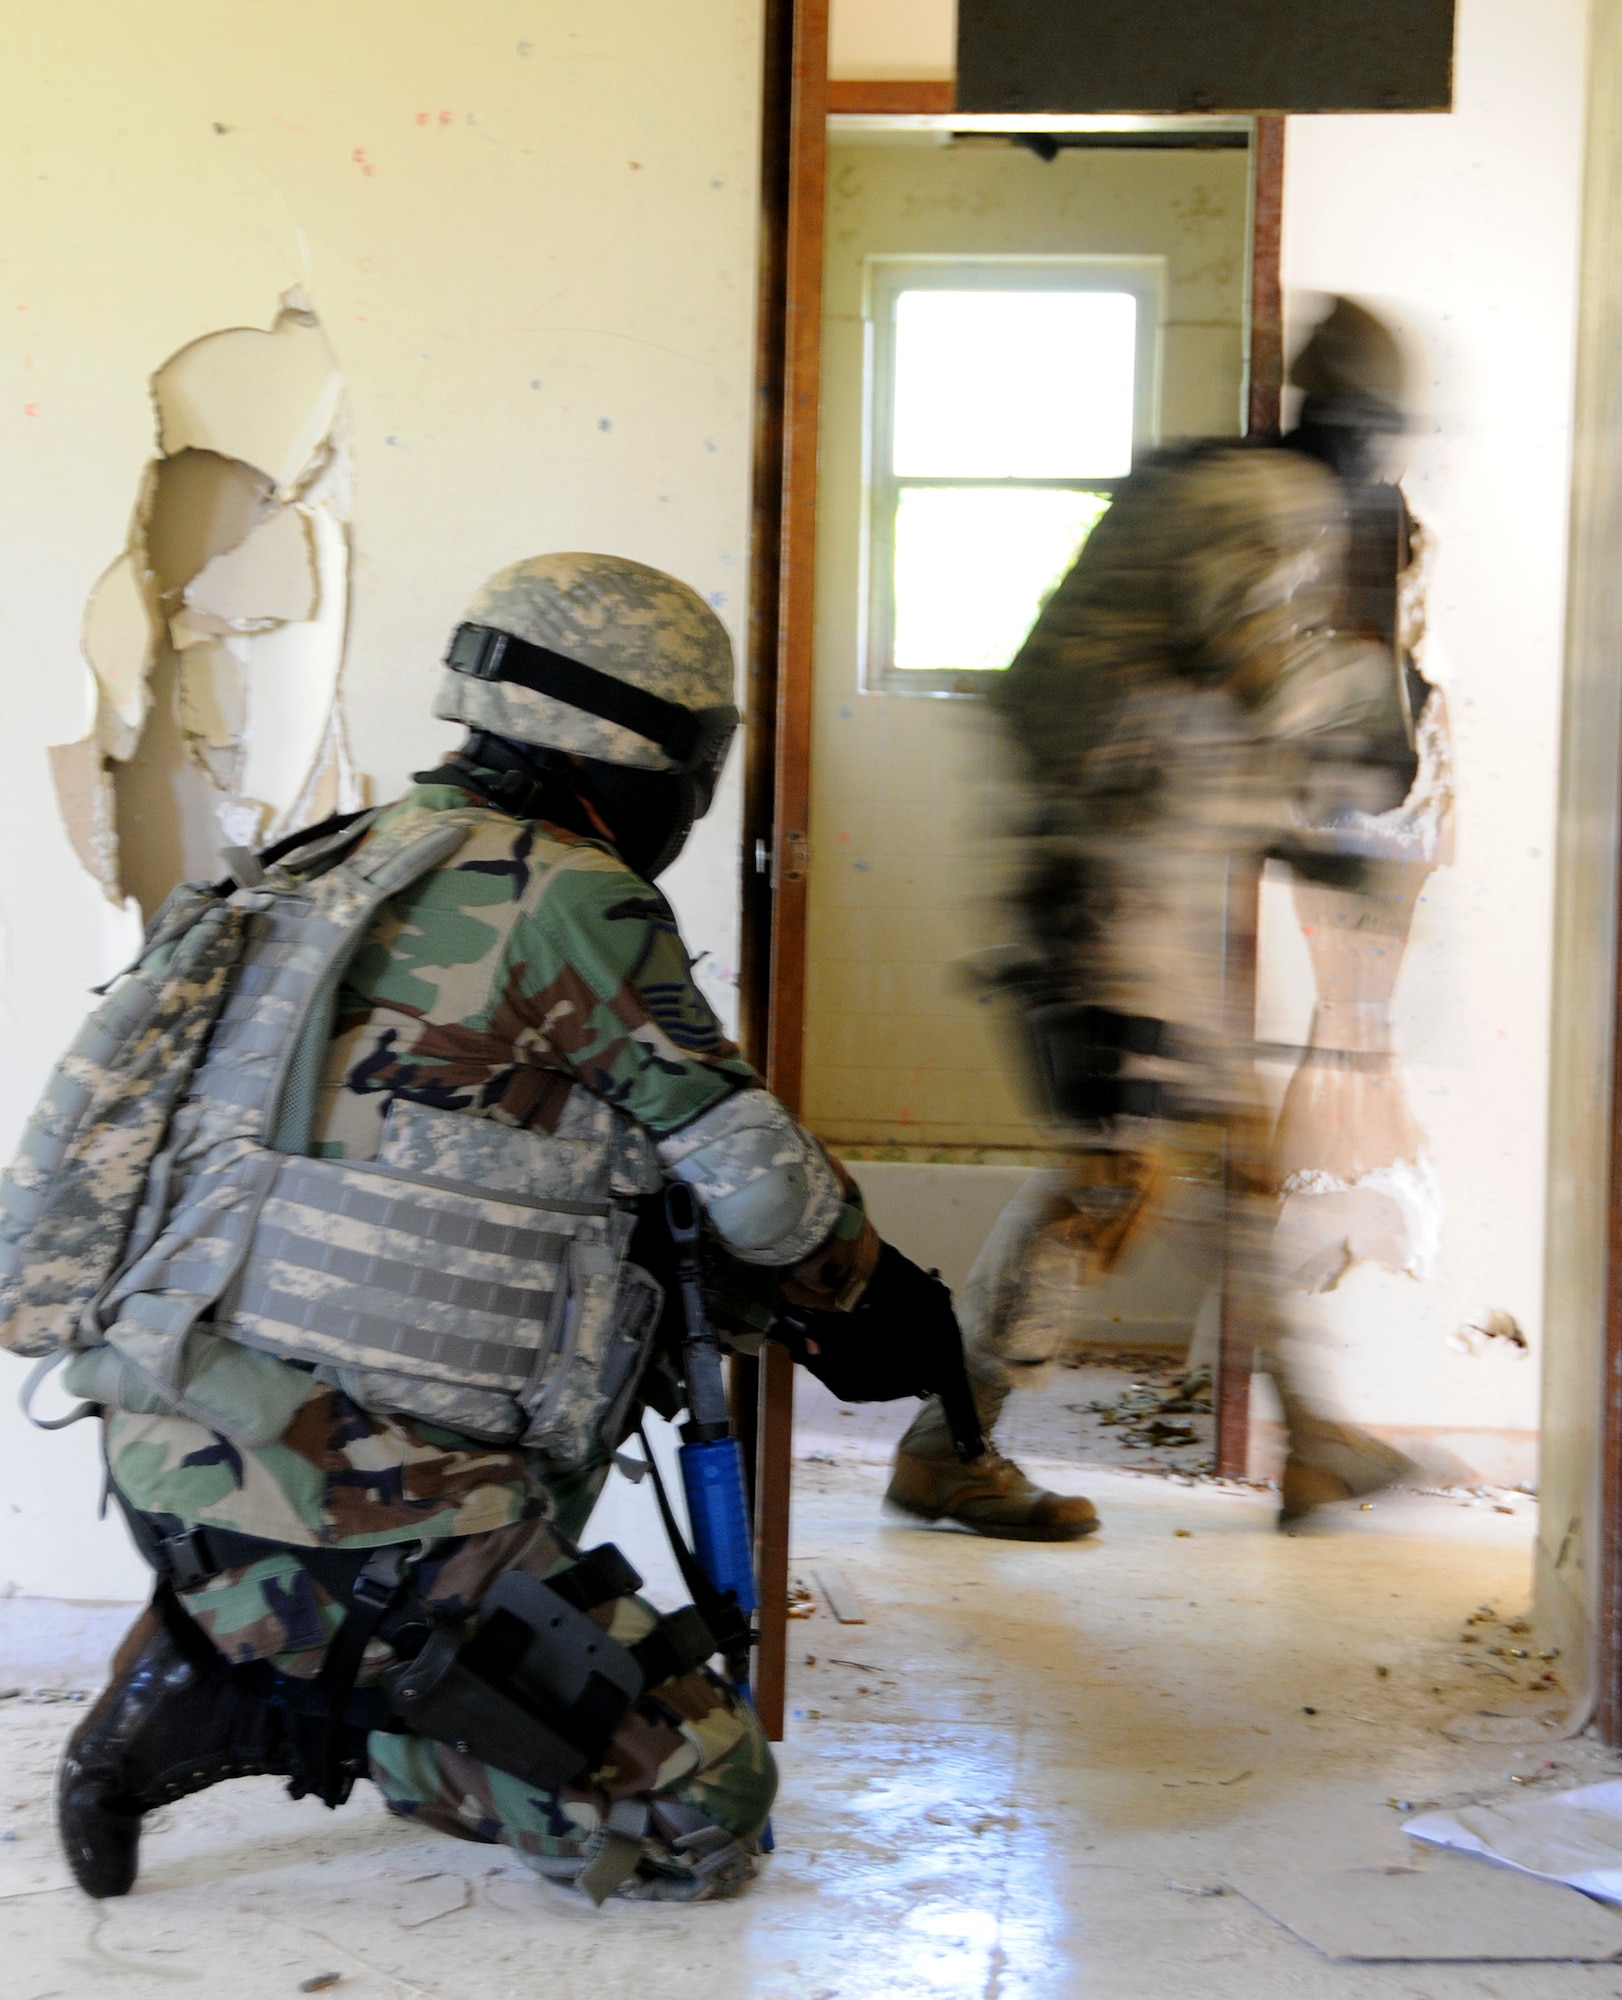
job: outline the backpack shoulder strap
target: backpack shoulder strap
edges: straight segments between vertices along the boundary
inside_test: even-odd
[[[310,1149],[319,1086],[336,1017],[337,996],[343,979],[385,903],[449,860],[467,838],[473,822],[466,814],[437,812],[368,834],[357,848],[335,861],[308,889],[315,907],[300,927],[311,950],[301,975],[282,979],[283,995],[292,1002],[293,1016],[284,1065],[265,1096],[263,1137],[276,1151],[304,1154]]]

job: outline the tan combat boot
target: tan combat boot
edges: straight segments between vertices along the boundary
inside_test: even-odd
[[[1289,1409],[1289,1450],[1281,1481],[1280,1528],[1288,1528],[1319,1507],[1364,1497],[1412,1475],[1417,1469],[1405,1455],[1355,1427]]]
[[[988,1385],[976,1389],[976,1404],[989,1444],[980,1458],[965,1466],[956,1456],[939,1401],[931,1397],[900,1442],[886,1501],[900,1511],[926,1521],[951,1520],[983,1536],[1032,1541],[1069,1541],[1094,1533],[1100,1525],[1093,1504],[1082,1496],[1064,1496],[1038,1487],[988,1440],[1008,1392]]]

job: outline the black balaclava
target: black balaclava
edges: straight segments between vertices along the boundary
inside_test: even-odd
[[[629,768],[523,743],[474,729],[441,768],[417,774],[417,782],[453,783],[475,791],[513,817],[543,820],[592,840],[608,839],[622,860],[638,875],[653,881],[678,857],[705,803],[702,783],[694,775]]]

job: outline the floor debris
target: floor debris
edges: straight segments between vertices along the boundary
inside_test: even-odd
[[[866,1624],[866,1613],[855,1590],[841,1570],[823,1566],[814,1571],[815,1579],[830,1610],[837,1621],[844,1625]]]
[[[1571,1736],[1586,1723],[1587,1710],[1564,1702],[1553,1708],[1526,1708],[1518,1711],[1476,1710],[1457,1715],[1443,1724],[1441,1733],[1453,1741],[1484,1743],[1522,1744],[1558,1741]]]
[[[1170,1462],[1179,1470],[1208,1470],[1213,1445],[1211,1376],[1208,1369],[1187,1370],[1179,1356],[1153,1355],[1087,1356],[1085,1365],[1092,1369],[1108,1366],[1111,1361],[1126,1361],[1133,1373],[1124,1392],[1065,1406],[1081,1418],[1083,1446],[1108,1435],[1125,1450],[1177,1454]]]
[[[1065,1374],[1046,1414],[1071,1457],[1027,1455],[1034,1477],[1092,1494],[1107,1526],[1081,1553],[894,1529],[879,1512],[890,1452],[910,1412],[870,1406],[892,1429],[796,1487],[792,1561],[827,1635],[792,1644],[776,1853],[739,1901],[692,1910],[590,1905],[540,1884],[507,1849],[475,1848],[389,1814],[368,1784],[337,1814],[265,1777],[211,1788],[150,1819],[136,1894],[95,1904],[74,1893],[50,1826],[51,1772],[80,1707],[17,1697],[0,1707],[0,1853],[6,1990],[22,2000],[186,2000],[228,1983],[230,2000],[291,2000],[308,1974],[344,1968],[328,1999],[589,2000],[657,1992],[659,2000],[1092,2000],[1416,2000],[1598,2000],[1622,1991],[1622,1967],[1333,1965],[1242,1895],[1206,1896],[1224,1881],[1311,1866],[1410,1864],[1502,1885],[1518,1877],[1408,1839],[1404,1820],[1502,1798],[1518,1806],[1622,1774],[1622,1763],[1589,1738],[1518,1745],[1451,1740],[1437,1726],[1462,1711],[1553,1705],[1457,1664],[1462,1619],[1489,1599],[1508,1620],[1525,1604],[1533,1523],[1406,1493],[1382,1497],[1377,1515],[1336,1510],[1337,1529],[1310,1545],[1277,1537],[1265,1492],[1146,1476],[1139,1452],[1113,1470],[1075,1465],[1077,1375]],[[831,1661],[836,1627],[812,1575],[830,1554],[872,1610],[852,1666]],[[6,1644],[19,1606],[0,1599],[0,1687],[92,1686],[83,1667]],[[473,1908],[404,1930],[398,1915],[436,1876],[474,1880]],[[639,1568],[660,1533],[647,1491],[647,1524],[620,1542]],[[106,1657],[127,1615],[100,1614],[93,1650]],[[1558,1782],[1517,1787],[1503,1775],[1565,1765]],[[832,1452],[832,1413],[801,1445]],[[1179,1524],[1195,1530],[1199,1551],[1168,1547]],[[1536,1643],[1483,1624],[1488,1643]]]
[[[402,1885],[406,1892],[394,1909],[395,1919],[403,1929],[413,1930],[470,1907],[473,1900],[473,1886],[461,1875],[435,1872]]]

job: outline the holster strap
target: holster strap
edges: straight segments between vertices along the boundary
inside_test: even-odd
[[[327,1693],[326,1729],[323,1748],[321,1795],[328,1804],[336,1804],[343,1785],[342,1765],[346,1714],[368,1642],[379,1633],[388,1615],[409,1592],[412,1544],[391,1544],[369,1552],[351,1587],[343,1621],[329,1645],[318,1678]]]
[[[661,1618],[651,1632],[628,1648],[642,1672],[644,1689],[648,1691],[705,1663],[720,1647],[705,1615],[691,1604]]]
[[[614,1544],[604,1544],[587,1552],[566,1568],[544,1577],[547,1586],[576,1609],[587,1612],[623,1596],[631,1595],[641,1588],[643,1579]]]
[[[326,1719],[318,1793],[330,1806],[341,1802],[349,1787],[343,1768],[346,1726],[363,1719],[354,1710],[356,1681],[367,1645],[402,1607],[413,1622],[425,1615],[409,1594],[409,1562],[416,1545],[407,1543],[357,1550],[306,1548],[139,1510],[114,1483],[111,1487],[140,1554],[158,1576],[157,1607],[173,1631],[180,1618],[204,1644],[201,1628],[189,1617],[175,1595],[198,1588],[224,1572],[271,1557],[291,1555],[344,1610],[343,1622],[332,1639],[312,1690]],[[363,1718],[371,1727],[385,1719],[380,1711]]]

